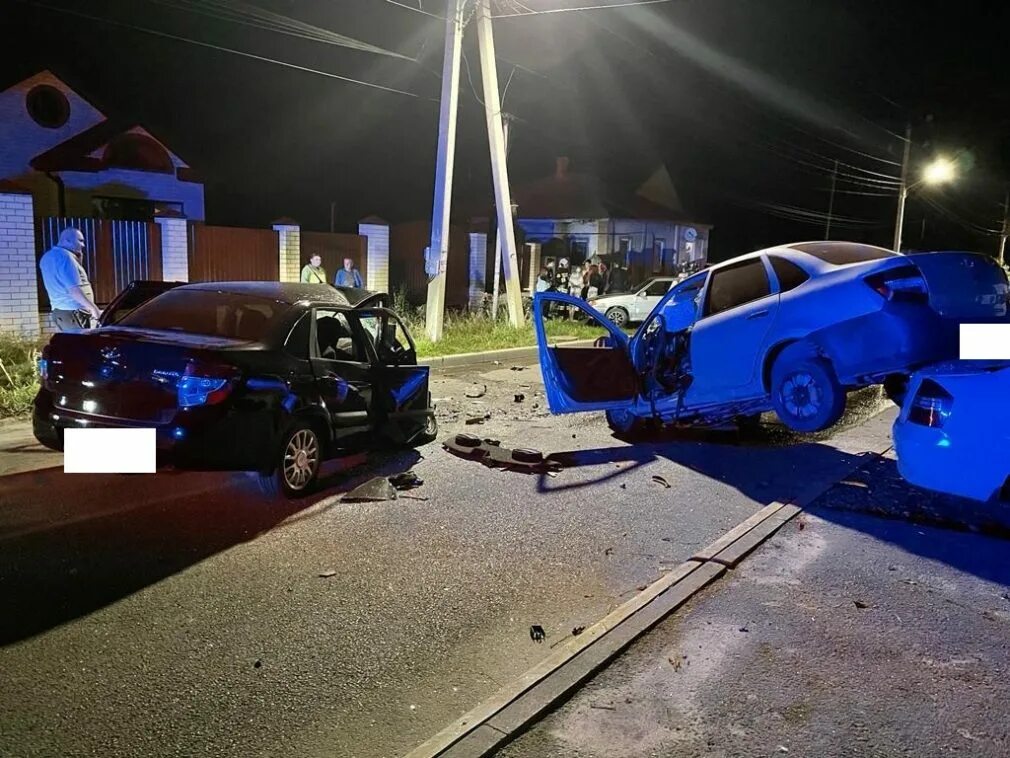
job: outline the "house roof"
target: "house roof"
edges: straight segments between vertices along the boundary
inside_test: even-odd
[[[46,151],[37,155],[30,161],[30,166],[39,171],[72,171],[95,172],[111,167],[104,158],[91,155],[96,151],[123,135],[137,133],[154,140],[167,152],[171,152],[165,145],[141,125],[105,120]]]
[[[512,194],[513,201],[518,207],[517,215],[521,218],[534,219],[588,219],[621,218],[674,221],[688,221],[687,215],[681,207],[668,172],[661,166],[644,185],[633,193],[621,192],[592,174],[568,171],[568,159],[559,158],[553,175],[516,187]]]

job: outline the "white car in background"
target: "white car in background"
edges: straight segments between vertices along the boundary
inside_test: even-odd
[[[640,323],[646,319],[670,288],[682,279],[675,277],[652,277],[625,293],[613,293],[588,299],[589,305],[607,317],[611,322],[620,327],[634,323]]]
[[[1007,398],[1010,387],[1010,362],[957,360],[931,366],[912,375],[903,406],[892,431],[899,472],[907,481],[924,488],[981,501],[1006,498],[1010,493],[1010,409]]]

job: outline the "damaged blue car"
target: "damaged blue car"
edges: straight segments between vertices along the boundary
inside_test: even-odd
[[[958,323],[1007,320],[1007,275],[992,259],[975,253],[937,252],[906,255],[875,246],[843,242],[807,242],[779,246],[737,257],[689,277],[672,288],[631,337],[579,298],[552,292],[538,293],[534,300],[534,319],[548,404],[553,414],[604,410],[610,427],[620,435],[630,435],[648,423],[710,425],[747,421],[773,409],[786,426],[798,432],[816,432],[832,426],[843,416],[847,392],[881,382],[898,403],[913,370],[958,355]],[[577,308],[606,335],[593,345],[549,344],[543,320],[559,309],[551,304]]]

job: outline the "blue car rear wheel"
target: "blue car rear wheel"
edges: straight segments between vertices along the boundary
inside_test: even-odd
[[[775,362],[772,373],[771,391],[773,408],[783,423],[794,431],[806,433],[821,431],[835,424],[844,415],[846,395],[835,374],[830,362],[813,354],[801,346],[787,348]]]
[[[623,409],[606,410],[606,418],[609,426],[618,438],[632,437],[643,432],[645,428],[645,424],[644,420],[628,411]]]

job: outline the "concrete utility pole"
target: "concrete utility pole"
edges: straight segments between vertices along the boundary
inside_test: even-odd
[[[1008,189],[1005,194],[1003,210],[1004,209],[997,260],[1000,265],[1004,265],[1005,255],[1005,249],[1008,236],[1010,233],[1010,189]]]
[[[830,240],[830,232],[836,186],[836,182],[839,162],[836,158],[834,162],[834,169],[832,175],[828,209],[827,214],[825,234],[825,240]]]
[[[440,102],[440,115],[430,247],[426,254],[425,269],[429,279],[427,297],[425,326],[428,337],[434,342],[441,340],[443,328],[450,213],[453,176],[462,41],[464,25],[464,0],[447,0],[445,49]]]
[[[496,233],[493,286],[492,311],[492,319],[497,321],[498,313],[502,260],[502,254],[501,235]],[[506,160],[509,152],[509,140],[511,124],[511,117],[507,114],[502,114],[503,128],[506,156]]]
[[[901,246],[903,229],[905,206],[908,193],[908,186],[907,181],[910,155],[911,135],[911,125],[907,123],[905,133],[905,141],[902,164],[900,186],[893,249],[900,252]]]
[[[497,237],[502,246],[504,268],[506,276],[506,295],[511,325],[516,328],[524,322],[510,192],[508,178],[504,130],[503,126],[492,29],[490,0],[478,0],[477,30],[485,108],[487,123],[498,224]]]

